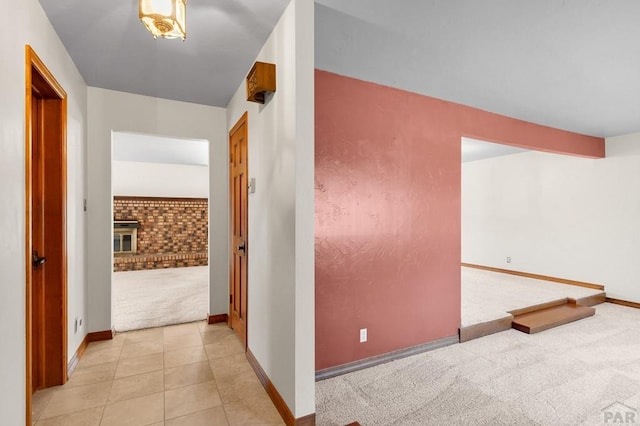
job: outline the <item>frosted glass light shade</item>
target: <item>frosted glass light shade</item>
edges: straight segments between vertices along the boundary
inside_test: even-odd
[[[160,37],[172,39],[173,38],[186,38],[186,6],[187,0],[139,0],[139,17],[141,21],[152,34],[155,38]]]

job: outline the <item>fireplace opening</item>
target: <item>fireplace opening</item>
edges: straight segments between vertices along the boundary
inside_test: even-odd
[[[114,221],[113,244],[113,249],[114,255],[123,254],[135,254],[137,251],[137,230],[140,224],[136,221]]]

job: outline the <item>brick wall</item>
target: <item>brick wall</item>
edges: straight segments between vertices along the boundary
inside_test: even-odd
[[[139,225],[137,236],[137,253],[133,255],[120,255],[114,256],[114,271],[122,271],[207,265],[208,241],[208,199],[180,198],[160,198],[115,196],[114,201],[114,220],[133,220],[138,221]]]

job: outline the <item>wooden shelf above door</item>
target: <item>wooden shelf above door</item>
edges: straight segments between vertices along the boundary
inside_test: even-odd
[[[256,62],[251,69],[246,78],[247,92],[247,100],[253,102],[264,104],[265,100],[265,92],[276,92],[276,68],[275,64],[260,62]]]

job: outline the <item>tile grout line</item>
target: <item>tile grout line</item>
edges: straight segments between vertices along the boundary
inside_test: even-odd
[[[122,342],[122,345],[119,352],[118,357],[116,364],[116,368],[114,370],[112,379],[109,388],[109,392],[107,393],[107,397],[105,401],[100,419],[99,425],[101,425],[103,421],[109,399],[111,395],[111,392],[113,388],[113,384],[115,380],[115,377],[117,370],[122,354],[126,340]],[[118,334],[114,334],[113,339],[115,339],[117,335]]]
[[[52,401],[54,395],[52,395],[48,400],[44,406],[40,413],[37,417],[37,419],[33,419],[33,416],[32,419],[32,424],[35,425],[36,425],[38,421],[40,421],[41,418],[44,413],[51,402],[51,399]],[[54,391],[53,390],[53,394],[57,393],[58,389]],[[33,403],[32,406],[33,408]]]
[[[227,407],[222,398],[218,375],[214,373],[212,362],[217,361],[221,361],[233,358],[244,354],[240,353],[227,353],[227,350],[218,351],[222,348],[216,347],[213,354],[226,354],[223,356],[211,357],[209,352],[206,350],[204,338],[208,332],[214,331],[220,331],[227,330],[223,327],[210,328],[207,324],[201,323],[193,323],[192,327],[187,327],[183,331],[172,336],[170,331],[169,340],[182,336],[189,336],[197,333],[199,340],[198,346],[190,346],[178,349],[174,347],[173,350],[166,351],[165,340],[166,338],[165,333],[166,327],[160,327],[163,333],[156,336],[162,339],[162,359],[161,364],[163,403],[163,411],[162,418],[163,424],[172,419],[167,419],[166,413],[167,405],[167,392],[174,389],[166,389],[166,371],[167,367],[165,355],[169,353],[183,350],[204,351],[204,361],[200,355],[198,355],[198,361],[188,362],[178,365],[172,368],[182,368],[206,362],[220,405],[200,409],[196,411],[176,417],[177,418],[195,415],[201,412],[218,407],[223,408],[219,413],[223,415],[226,421],[229,422]],[[95,408],[101,408],[99,420],[100,424],[106,420],[106,408],[114,404],[134,398],[128,398],[116,401],[110,404],[110,399],[114,390],[116,380],[123,379],[128,379],[149,374],[154,372],[141,372],[127,376],[117,378],[116,376],[120,363],[133,358],[145,356],[153,354],[147,354],[127,357],[123,358],[125,351],[130,354],[126,347],[140,343],[128,338],[125,333],[118,333],[114,339],[122,340],[111,345],[112,349],[117,356],[113,372],[107,375],[110,379],[92,383],[88,383],[72,387],[72,389],[82,386],[89,386],[101,383],[105,384],[106,396],[104,402]],[[227,345],[229,341],[229,333],[222,333],[208,344],[219,344],[223,346]],[[52,402],[53,396],[44,404],[41,414],[42,414]],[[92,368],[101,364],[109,364],[110,362],[89,365],[88,368]],[[143,341],[153,341],[156,337],[149,338],[143,337]],[[38,415],[37,419],[34,418],[34,424],[41,420],[42,415]],[[72,415],[84,410],[78,410],[64,415]],[[153,394],[153,392],[145,395],[138,395],[134,397],[139,398]],[[188,384],[184,384],[175,389],[192,386]],[[239,376],[235,373],[230,376],[232,378]],[[194,331],[193,327],[197,327]],[[107,380],[110,384],[106,384]],[[59,391],[57,389],[54,394]]]

